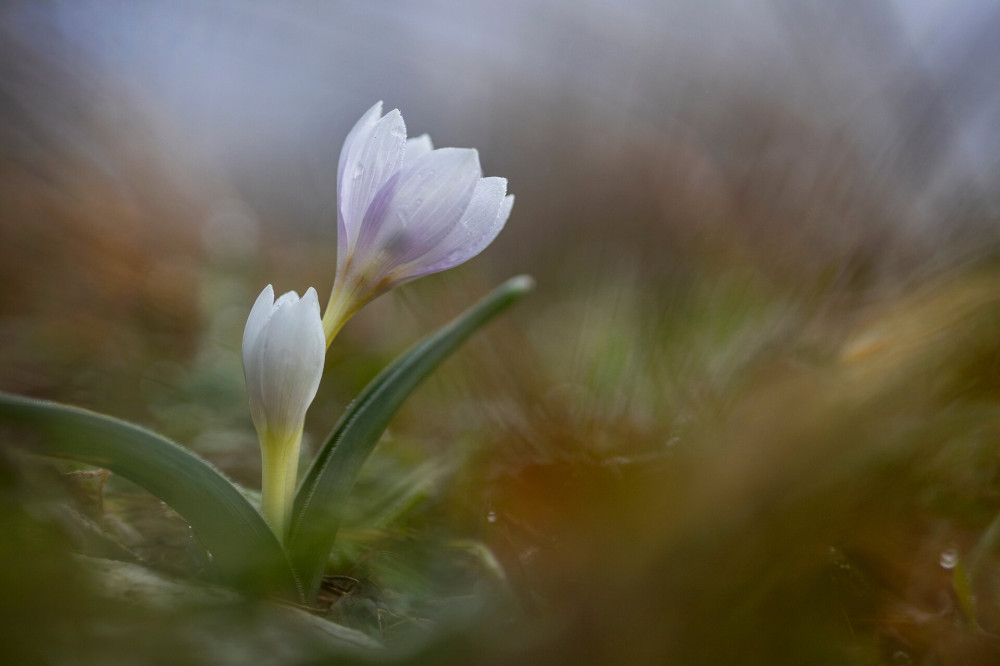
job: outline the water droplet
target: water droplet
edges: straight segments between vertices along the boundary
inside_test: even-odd
[[[835,547],[829,547],[829,562],[831,565],[844,572],[849,572],[851,569],[851,565],[845,554],[839,549]]]
[[[497,515],[495,511],[494,510],[490,510],[487,514],[487,521],[491,523],[495,523],[497,520]]]
[[[912,660],[909,654],[900,650],[895,652],[892,656],[892,663],[895,664],[904,665],[911,664]]]
[[[354,167],[352,175],[352,178],[356,180],[361,178],[364,172],[364,164],[361,162],[357,162]]]
[[[414,203],[416,207],[417,206],[421,206],[423,202],[422,198],[417,198]]]
[[[954,549],[949,549],[944,551],[940,554],[939,563],[941,567],[949,570],[955,568],[959,561],[958,552]]]

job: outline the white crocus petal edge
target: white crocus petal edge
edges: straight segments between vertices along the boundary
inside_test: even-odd
[[[261,385],[261,367],[259,349],[257,345],[269,319],[273,311],[274,297],[273,287],[269,284],[264,288],[255,301],[247,320],[242,343],[242,355],[245,380],[248,392],[252,418],[257,429],[261,430],[267,427],[266,415],[263,409]]]
[[[506,223],[510,216],[515,200],[515,194],[507,194],[504,198],[496,223],[496,235],[505,227]],[[491,244],[495,237],[495,236],[489,240],[488,244]]]
[[[257,337],[263,329],[271,312],[274,301],[274,295],[273,286],[269,284],[264,288],[255,301],[251,309],[246,326],[243,339],[243,349],[253,345]]]
[[[433,144],[429,135],[425,133],[419,136],[407,139],[403,167],[409,166],[417,158],[432,151],[433,149]]]

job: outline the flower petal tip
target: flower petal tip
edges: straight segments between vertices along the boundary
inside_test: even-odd
[[[516,293],[521,294],[533,291],[536,285],[536,280],[530,275],[524,274],[522,275],[516,276],[507,281],[506,286],[509,291]]]

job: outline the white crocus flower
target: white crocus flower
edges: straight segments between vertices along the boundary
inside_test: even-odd
[[[333,290],[323,320],[328,345],[342,325],[363,305],[396,285],[459,265],[486,249],[503,227],[513,206],[513,195],[506,195],[507,180],[495,177],[483,178],[476,150],[447,148],[435,150],[427,134],[407,140],[405,126],[398,109],[382,116],[382,103],[378,102],[357,123],[346,138],[339,159],[337,188],[338,204],[338,252],[337,271]]]
[[[272,285],[268,285],[255,300],[246,325],[242,346],[243,362],[251,412],[262,450],[262,510],[266,519],[281,541],[286,533],[294,496],[300,447],[306,411],[316,395],[323,369],[326,344],[316,291],[311,286],[300,300],[296,292],[288,292],[275,301]]]

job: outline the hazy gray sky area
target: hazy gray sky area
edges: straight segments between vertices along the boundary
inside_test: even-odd
[[[86,87],[91,76],[126,86],[202,152],[230,171],[252,199],[281,206],[289,223],[318,225],[327,201],[326,185],[343,135],[360,113],[378,99],[403,110],[411,134],[431,132],[440,145],[474,145],[482,151],[486,172],[510,174],[513,192],[543,194],[541,178],[564,165],[552,152],[582,152],[599,161],[601,146],[631,135],[669,134],[682,127],[724,170],[734,162],[785,160],[781,138],[739,153],[717,127],[743,123],[737,99],[762,99],[792,117],[808,118],[826,141],[847,141],[885,186],[884,199],[907,209],[895,222],[921,235],[942,225],[940,209],[958,199],[980,211],[971,217],[983,220],[995,212],[1000,136],[1000,4],[975,0],[907,2],[902,0],[691,0],[455,2],[451,0],[327,2],[146,1],[134,2],[15,2],[4,9],[6,29],[14,41],[44,58],[58,59]],[[74,132],[72,119],[49,103],[42,90],[19,91],[12,83],[7,92],[16,106]]]

